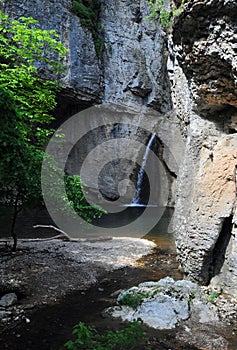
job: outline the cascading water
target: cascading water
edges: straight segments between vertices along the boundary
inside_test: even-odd
[[[136,191],[134,196],[132,202],[133,205],[137,205],[141,204],[141,198],[142,186],[144,178],[145,170],[147,162],[151,148],[156,139],[156,133],[153,133],[147,145],[145,153],[143,157],[142,162],[138,175],[136,187]]]

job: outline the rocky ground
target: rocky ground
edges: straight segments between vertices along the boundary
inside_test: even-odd
[[[101,329],[121,327],[121,320],[112,319],[110,315],[106,315],[104,310],[116,304],[116,300],[121,290],[152,280],[157,282],[169,274],[176,280],[182,280],[182,275],[178,270],[178,264],[175,258],[175,252],[165,247],[155,247],[154,242],[138,239],[121,238],[79,242],[66,242],[55,240],[48,242],[20,242],[17,252],[13,253],[2,244],[1,249],[0,315],[2,336],[0,340],[3,349],[20,350],[50,350],[58,349],[70,336],[72,326],[80,320],[92,324]],[[167,349],[176,350],[180,349],[231,350],[236,350],[236,324],[237,306],[236,301],[228,298],[217,290],[215,296],[209,287],[196,288],[208,302],[204,302],[203,307],[207,304],[212,313],[197,311],[198,303],[191,317],[185,317],[177,322],[176,327],[168,330],[146,328],[150,339],[152,349]],[[190,316],[190,306],[194,295],[189,293],[189,298],[186,311]],[[206,315],[206,321],[200,323],[200,314]],[[171,286],[171,293],[175,292]]]
[[[226,334],[226,330],[232,326],[232,332],[231,339],[236,333],[236,326],[235,328],[237,306],[234,301],[222,296],[221,293],[210,288],[201,287],[194,283],[183,279],[176,281],[173,278],[167,277],[156,281],[152,281],[144,282],[125,290],[121,291],[117,298],[117,305],[106,309],[105,313],[116,318],[120,318],[124,321],[131,321],[135,319],[140,319],[149,327],[160,330],[168,330],[177,329],[176,338],[189,346],[193,346],[199,349],[212,350],[227,350],[232,348],[230,342],[224,336],[231,337]]]
[[[0,263],[1,267],[0,274],[0,297],[0,327],[4,328],[17,321],[25,320],[27,323],[26,310],[32,309],[41,305],[49,305],[59,301],[66,295],[75,291],[88,289],[91,285],[96,283],[101,275],[106,272],[121,268],[125,266],[131,265],[145,254],[148,254],[156,245],[152,242],[145,240],[129,238],[115,238],[111,239],[102,239],[93,241],[75,242],[65,242],[57,240],[53,240],[48,242],[42,241],[20,241],[16,252],[15,253],[2,244],[1,248]]]

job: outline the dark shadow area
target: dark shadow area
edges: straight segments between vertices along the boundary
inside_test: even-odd
[[[211,255],[209,270],[209,282],[214,277],[219,274],[223,265],[225,260],[226,252],[228,245],[230,241],[232,230],[232,223],[233,215],[230,216],[224,219],[221,231],[218,238]]]

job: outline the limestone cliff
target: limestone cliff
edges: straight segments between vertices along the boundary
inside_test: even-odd
[[[47,29],[56,29],[69,52],[64,64],[67,70],[66,76],[62,78],[64,88],[59,98],[59,116],[64,119],[78,111],[96,103],[106,102],[123,105],[132,111],[126,122],[107,128],[101,128],[96,135],[90,134],[86,143],[81,144],[73,159],[80,163],[85,155],[100,142],[117,137],[133,138],[146,145],[152,132],[157,134],[159,145],[159,157],[166,170],[170,186],[169,203],[176,204],[174,219],[174,225],[180,262],[188,278],[205,283],[216,283],[229,293],[237,297],[236,287],[237,281],[237,237],[236,185],[237,151],[237,27],[236,23],[237,5],[235,0],[189,0],[173,25],[173,35],[168,35],[161,27],[158,21],[152,21],[147,18],[149,10],[146,0],[102,0],[100,17],[104,46],[104,50],[101,56],[97,57],[91,32],[81,25],[80,18],[72,13],[72,0],[3,0],[1,6],[11,17],[32,16],[39,20],[40,26]],[[128,177],[134,181],[137,173],[134,164],[118,162],[106,164],[101,177],[102,195],[112,200],[119,196],[118,184]],[[140,147],[134,150],[128,149],[128,157],[136,161],[142,156]],[[128,184],[124,201],[132,195]],[[113,151],[116,159],[120,148],[113,145]],[[90,187],[94,186],[93,182],[88,172],[88,180]],[[75,162],[67,165],[74,171]],[[132,123],[129,118],[133,118],[136,127],[131,127]],[[142,119],[139,112],[142,108],[144,112]],[[150,133],[145,132],[147,124]]]
[[[236,256],[236,196],[237,132],[236,118],[237,114],[237,76],[236,41],[237,29],[236,22],[237,6],[235,1],[197,1],[189,1],[180,17],[176,20],[173,33],[176,55],[179,62],[188,80],[192,101],[190,112],[185,156],[180,171],[175,221],[176,239],[182,265],[187,275],[191,278],[206,283],[211,281],[230,293],[236,296],[237,271]]]
[[[81,106],[88,106],[101,100],[101,73],[100,64],[97,58],[91,32],[87,29],[81,26],[79,17],[72,13],[72,0],[53,1],[45,0],[15,0],[13,1],[3,0],[0,6],[10,17],[17,18],[24,16],[28,17],[31,16],[39,21],[39,26],[43,29],[54,29],[59,35],[61,40],[68,49],[68,54],[64,63],[66,71],[66,75],[62,77],[62,82],[64,89],[59,99],[60,108],[65,108],[64,104],[77,104]]]
[[[177,172],[177,162],[173,161],[168,149],[175,135],[175,126],[168,120],[164,121],[163,115],[171,111],[172,107],[170,85],[167,68],[168,51],[167,46],[167,38],[158,21],[148,20],[149,8],[147,0],[129,0],[117,1],[105,0],[101,1],[101,8],[100,23],[102,31],[104,49],[101,55],[97,57],[91,32],[81,24],[80,18],[73,13],[72,0],[57,0],[11,1],[3,0],[2,5],[4,11],[14,18],[22,16],[31,16],[39,20],[39,25],[43,28],[56,30],[69,52],[64,64],[67,72],[66,76],[61,79],[64,87],[58,99],[59,104],[56,113],[57,118],[63,120],[77,112],[96,103],[105,103],[123,104],[127,110],[131,107],[131,116],[136,109],[136,116],[134,120],[134,127],[119,125],[118,137],[128,137],[132,139],[139,139],[141,146],[127,152],[127,158],[134,160],[131,166],[119,164],[117,169],[113,164],[107,165],[107,175],[101,178],[101,191],[106,198],[113,199],[118,197],[118,184],[124,179],[132,178],[134,184],[132,188],[128,186],[123,201],[128,204],[134,190],[137,169],[134,161],[142,159],[142,146],[148,142],[151,133],[156,132],[159,138],[161,162],[165,158],[170,185],[174,179],[170,174]],[[104,140],[114,137],[113,127],[105,133],[100,129],[97,136],[90,137],[74,153],[68,164],[68,171],[76,171],[75,164],[81,165],[83,161],[82,155],[87,155],[89,150],[95,148],[104,133]],[[149,107],[157,111],[157,118],[147,122],[148,130],[138,131],[140,115],[140,109],[149,108],[143,113],[150,115]],[[95,186],[94,181],[87,177],[86,182],[92,190]],[[118,157],[119,148],[113,147],[114,158]],[[92,168],[98,167],[98,163],[94,162],[90,164]],[[123,124],[128,122],[120,120]],[[175,158],[179,159],[179,153]]]

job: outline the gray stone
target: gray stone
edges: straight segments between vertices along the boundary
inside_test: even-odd
[[[188,3],[186,9],[175,23],[174,32],[174,41],[176,45],[181,45],[181,53],[178,57],[180,63],[188,79],[198,111],[207,111],[211,109],[216,110],[221,108],[225,105],[237,106],[236,79],[237,79],[236,68],[236,59],[235,46],[233,42],[236,34],[236,24],[232,17],[236,15],[236,2],[232,0],[226,1],[222,0],[217,3],[215,0],[210,1],[206,0],[201,3],[195,0]],[[198,26],[200,15],[202,16],[201,26]],[[193,33],[191,41],[189,33]]]
[[[173,221],[179,258],[187,278],[206,284],[210,283],[221,288],[229,294],[236,297],[237,270],[235,230],[236,192],[236,149],[237,145],[236,130],[237,82],[235,49],[236,23],[232,20],[236,14],[236,2],[232,0],[217,2],[213,0],[200,2],[195,0],[187,3],[181,15],[176,19],[173,34],[174,49],[179,63],[186,77],[190,92],[190,106],[188,110],[188,120],[189,124],[186,130],[186,147],[176,183],[176,207]],[[180,113],[187,105],[181,101],[188,101],[181,96]],[[190,40],[190,32],[195,33]],[[198,22],[201,16],[203,21]],[[177,94],[172,95],[177,99]]]
[[[110,1],[102,1],[102,7],[101,20],[104,31],[105,48],[106,54],[104,58],[104,82],[105,86],[104,95],[104,101],[108,102],[125,103],[130,106],[132,104],[150,106],[161,112],[168,112],[171,108],[170,89],[166,65],[167,60],[166,39],[165,35],[158,21],[152,21],[147,19],[149,12],[149,6],[146,0],[136,0],[132,2],[129,0],[115,2]]]
[[[44,29],[54,29],[58,33],[61,40],[69,50],[69,52],[64,62],[64,66],[67,74],[62,76],[61,81],[64,87],[62,95],[73,102],[82,104],[86,102],[91,104],[100,100],[101,86],[101,72],[96,54],[93,40],[91,32],[87,29],[81,26],[79,17],[72,13],[72,0],[51,1],[45,0],[37,0],[33,1],[29,0],[24,1],[18,0],[11,2],[3,0],[0,6],[9,15],[14,18],[18,18],[22,16],[31,16],[39,21],[39,26]]]
[[[14,293],[7,293],[9,294],[5,294],[0,300],[0,306],[7,307],[11,306],[17,303],[17,295]]]
[[[13,314],[9,311],[4,310],[0,310],[0,320],[1,320],[11,315]]]
[[[218,322],[219,319],[217,314],[216,311],[216,310],[210,308],[210,306],[202,301],[195,298],[191,304],[191,315],[192,315],[191,319],[196,321],[198,323],[203,323],[210,324],[214,322]]]
[[[108,309],[107,312],[114,317],[119,317],[123,320],[130,321],[137,318],[141,318],[148,326],[158,329],[171,329],[188,319],[199,324],[206,323],[211,324],[219,321],[216,311],[207,304],[207,300],[201,289],[197,284],[184,280],[179,280],[175,282],[172,278],[167,277],[156,282],[151,281],[142,283],[127,290],[121,292],[117,299],[120,306],[116,306]],[[132,300],[140,300],[140,304],[136,307],[132,307],[128,305],[123,305],[123,301],[126,295],[130,295]]]
[[[237,297],[236,287],[237,279],[237,257],[236,229],[231,226],[237,224],[236,203],[236,139],[237,121],[236,117],[237,99],[237,74],[236,51],[237,31],[235,18],[237,8],[235,0],[220,0],[186,1],[183,11],[175,20],[172,35],[167,35],[158,22],[148,20],[149,7],[146,0],[102,1],[101,20],[105,50],[100,60],[97,58],[91,32],[81,26],[80,19],[72,13],[72,0],[49,1],[45,0],[8,1],[3,0],[0,6],[13,18],[24,16],[32,16],[38,20],[41,27],[45,29],[56,29],[69,52],[64,64],[67,72],[61,79],[64,99],[61,103],[61,114],[70,115],[69,100],[83,108],[98,102],[114,103],[132,111],[129,116],[120,111],[124,118],[118,120],[124,124],[118,129],[113,127],[99,130],[99,135],[89,135],[87,142],[82,145],[76,153],[72,164],[67,164],[72,172],[76,170],[74,165],[82,162],[85,155],[103,140],[103,132],[106,140],[112,137],[138,140],[142,145],[134,149],[126,147],[129,162],[109,163],[100,176],[100,191],[99,195],[92,175],[98,167],[98,162],[94,162],[86,174],[92,199],[101,200],[101,195],[110,200],[121,198],[120,204],[129,203],[133,197],[135,180],[137,174],[133,163],[139,163],[143,155],[142,144],[147,144],[150,135],[140,128],[156,133],[159,139],[160,152],[159,156],[166,172],[160,176],[161,184],[156,181],[152,193],[159,193],[163,186],[168,193],[168,204],[176,206],[173,222],[179,259],[183,269],[188,278],[203,283],[217,285],[232,296]],[[115,142],[108,152],[114,154],[114,159],[119,158],[120,148]],[[104,124],[109,122],[109,114],[100,120]],[[158,178],[157,173],[152,169],[154,180]],[[121,184],[124,196],[120,196],[120,188]]]
[[[135,318],[141,318],[145,323],[151,327],[158,329],[171,329],[175,327],[181,320],[186,320],[189,316],[188,300],[179,301],[161,293],[162,294],[157,294],[154,300],[148,301],[144,301],[141,305],[137,310],[134,315]]]

